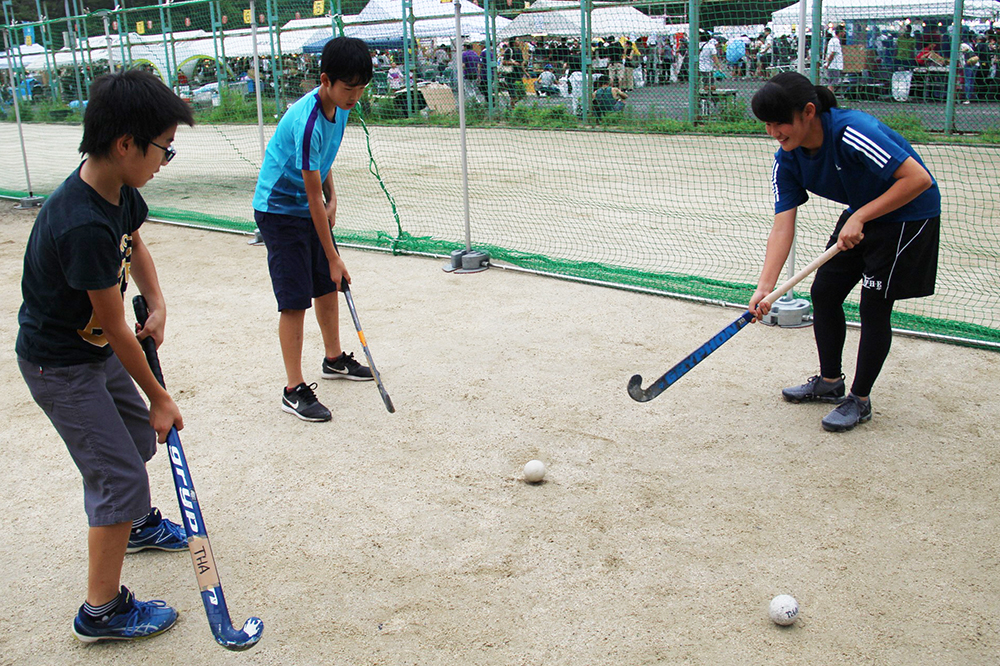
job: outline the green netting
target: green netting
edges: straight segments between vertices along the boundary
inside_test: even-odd
[[[367,39],[376,63],[375,77],[357,110],[333,170],[339,199],[337,235],[344,242],[402,252],[448,254],[467,245],[457,81],[462,81],[468,170],[469,230],[472,247],[490,252],[493,260],[558,275],[736,304],[747,302],[757,277],[773,215],[768,178],[775,145],[748,112],[748,100],[769,75],[797,67],[801,33],[804,72],[833,86],[843,106],[865,109],[908,137],[939,181],[944,201],[940,267],[936,296],[897,304],[896,327],[994,347],[1000,344],[1000,221],[996,167],[1000,153],[1000,79],[993,25],[1000,11],[998,0],[888,0],[878,3],[826,0],[815,19],[808,0],[804,25],[797,5],[786,1],[594,4],[555,0],[461,3],[464,77],[456,73],[454,5],[432,0],[343,0],[341,4],[263,0],[256,3],[189,1],[86,13],[70,1],[70,17],[39,19],[35,3],[16,0],[5,18],[9,41],[23,46],[0,58],[5,78],[13,70],[22,124],[15,123],[10,88],[2,98],[0,195],[49,194],[77,164],[80,114],[91,81],[112,66],[144,67],[155,72],[194,106],[199,126],[177,132],[178,157],[143,190],[155,218],[248,232],[254,229],[250,204],[262,150],[283,110],[318,82],[318,52],[331,36],[342,33]],[[800,267],[821,252],[840,210],[835,205],[814,199],[800,209],[795,263]],[[824,68],[833,30],[844,29],[842,70]],[[603,85],[605,80],[628,95],[617,110]],[[30,186],[19,154],[23,134]],[[856,293],[847,310],[856,321]]]

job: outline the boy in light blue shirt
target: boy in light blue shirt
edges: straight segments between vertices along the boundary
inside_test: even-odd
[[[351,279],[331,237],[337,203],[331,168],[342,141],[349,115],[372,77],[371,55],[366,44],[358,39],[339,37],[328,42],[322,52],[320,86],[300,99],[285,113],[268,145],[254,195],[255,220],[268,251],[268,266],[279,311],[279,336],[287,383],[282,395],[281,409],[307,421],[330,421],[331,413],[315,396],[316,383],[306,384],[301,365],[304,313],[314,302],[325,348],[322,376],[327,379],[372,380],[371,371],[341,349],[339,330],[339,305],[337,292],[342,281]]]

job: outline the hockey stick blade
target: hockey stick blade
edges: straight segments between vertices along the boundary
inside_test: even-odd
[[[658,396],[753,320],[753,313],[748,309],[738,318],[673,367],[646,389],[642,388],[642,377],[638,374],[631,377],[627,387],[629,396],[635,401],[646,402]],[[839,252],[838,246],[834,245],[765,297],[762,301],[771,304],[790,290],[803,279]]]
[[[631,398],[639,402],[645,402],[655,398],[743,328],[754,318],[749,310],[726,327],[672,368],[649,387],[645,389],[641,388],[642,379],[641,375],[636,374],[628,381],[628,392]]]
[[[367,344],[365,336],[359,320],[351,291],[348,283],[344,279],[341,286],[347,302],[363,351],[373,375],[375,382],[385,406],[389,413],[395,413],[395,408],[383,384],[379,373],[376,367]]]
[[[248,618],[241,631],[233,627],[221,584],[191,475],[176,428],[171,428],[167,438],[167,445],[176,493],[197,581],[211,631],[217,643],[228,650],[242,651],[253,647],[261,639],[263,631],[263,621],[256,617]],[[154,339],[147,337],[140,341],[152,373],[161,386],[165,386]],[[140,327],[145,325],[148,315],[147,304],[141,294],[133,298],[133,308]]]

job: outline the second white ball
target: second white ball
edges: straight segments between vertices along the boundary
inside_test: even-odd
[[[797,619],[799,612],[799,606],[796,600],[790,595],[785,594],[774,597],[770,603],[769,614],[772,621],[779,625],[786,626],[793,624]]]
[[[536,483],[543,480],[546,472],[545,464],[539,460],[531,460],[524,466],[523,475],[525,481],[532,483]]]

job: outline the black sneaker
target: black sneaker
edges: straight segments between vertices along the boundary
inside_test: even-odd
[[[292,414],[303,420],[313,422],[323,422],[331,420],[332,416],[330,411],[318,401],[314,392],[317,384],[308,385],[303,382],[291,391],[283,388],[282,405],[282,410]]]
[[[854,428],[857,424],[869,421],[872,417],[872,410],[871,399],[863,401],[852,393],[822,420],[822,425],[825,430],[832,432],[843,432]]]
[[[845,384],[843,375],[835,382],[831,383],[824,380],[821,376],[817,375],[809,378],[806,383],[798,386],[782,389],[782,395],[786,401],[796,403],[816,401],[825,402],[839,402],[843,400],[845,395]]]
[[[371,381],[373,378],[370,368],[362,365],[354,359],[353,353],[349,354],[342,352],[340,356],[332,360],[324,358],[322,365],[322,377],[325,379],[344,379],[356,381]]]

